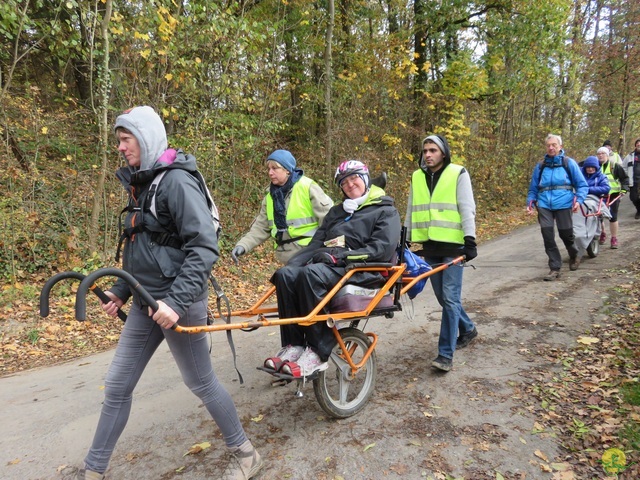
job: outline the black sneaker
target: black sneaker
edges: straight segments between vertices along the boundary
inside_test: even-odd
[[[452,359],[447,358],[440,355],[438,355],[438,357],[434,360],[432,362],[431,366],[434,368],[447,372],[451,370],[452,366]]]
[[[640,219],[640,212],[638,212],[636,213],[634,218],[637,220]]]
[[[478,335],[478,332],[475,326],[472,330],[459,336],[456,342],[456,349],[464,348],[470,344]]]

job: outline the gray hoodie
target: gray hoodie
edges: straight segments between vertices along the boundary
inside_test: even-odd
[[[162,300],[182,317],[191,304],[206,297],[208,293],[207,284],[209,274],[213,265],[219,256],[216,233],[206,199],[196,179],[192,174],[197,169],[195,157],[167,148],[166,133],[161,118],[149,107],[137,107],[117,118],[115,126],[125,128],[133,134],[140,144],[141,162],[140,168],[122,167],[115,173],[129,195],[131,206],[143,208],[147,191],[156,174],[163,169],[167,172],[158,187],[155,197],[157,219],[149,212],[129,212],[124,219],[123,228],[131,228],[143,222],[147,228],[125,239],[123,254],[123,269],[133,275],[156,300]],[[168,232],[182,243],[181,249],[153,242],[151,232]],[[110,290],[125,302],[131,295],[131,290],[124,281],[119,280]],[[141,305],[141,300],[134,295],[134,301]]]
[[[165,127],[163,122],[156,112],[149,106],[136,107],[117,117],[114,127],[114,132],[118,127],[123,127],[132,133],[138,141],[140,146],[141,159],[141,164],[139,170],[148,170],[152,167],[165,151],[168,145]]]

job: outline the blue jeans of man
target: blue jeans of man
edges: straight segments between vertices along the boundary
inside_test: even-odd
[[[443,309],[438,346],[438,354],[449,359],[453,359],[458,336],[471,331],[476,327],[463,308],[461,302],[463,268],[462,264],[456,264],[429,277],[433,290],[438,302]],[[425,259],[431,266],[435,266],[452,261],[455,257],[437,257],[425,256]]]

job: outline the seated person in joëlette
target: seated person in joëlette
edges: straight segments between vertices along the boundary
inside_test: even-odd
[[[601,198],[608,196],[610,189],[610,185],[607,177],[601,170],[600,164],[596,156],[589,156],[584,161],[581,169],[584,177],[587,182],[589,188],[588,193],[590,195],[594,195]]]
[[[343,192],[344,200],[331,208],[308,246],[290,259],[286,266],[276,271],[270,280],[276,287],[279,318],[293,318],[306,316],[344,276],[346,265],[350,262],[388,262],[393,256],[401,236],[401,220],[392,198],[386,195],[383,189],[371,183],[368,167],[358,159],[341,162],[333,179]],[[276,355],[265,360],[264,368],[301,378],[328,369],[327,361],[337,341],[332,331],[323,321],[307,326],[286,324],[281,330],[281,349]],[[348,282],[371,288],[379,287],[384,278],[377,272],[357,272]]]

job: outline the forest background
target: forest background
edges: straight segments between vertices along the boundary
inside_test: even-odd
[[[450,140],[454,159],[470,171],[477,200],[480,241],[500,231],[500,224],[513,223],[513,212],[521,210],[532,168],[544,153],[543,141],[549,131],[562,135],[567,154],[579,160],[593,153],[608,138],[623,156],[639,135],[640,93],[640,3],[624,1],[548,0],[433,1],[363,0],[266,0],[222,1],[4,0],[0,5],[0,131],[1,135],[0,262],[0,307],[14,327],[21,328],[21,304],[28,312],[44,280],[57,271],[74,270],[85,272],[114,263],[119,213],[127,199],[112,173],[122,164],[111,129],[116,116],[131,106],[149,104],[164,117],[171,144],[194,154],[220,208],[224,231],[219,276],[234,296],[250,296],[273,268],[270,247],[265,247],[237,267],[229,262],[229,252],[256,214],[268,184],[264,161],[273,148],[292,150],[302,168],[337,200],[340,195],[331,181],[337,163],[355,157],[368,163],[374,172],[388,172],[388,189],[403,213],[410,179],[423,136],[434,131]],[[42,339],[42,329],[26,331],[35,342]]]

